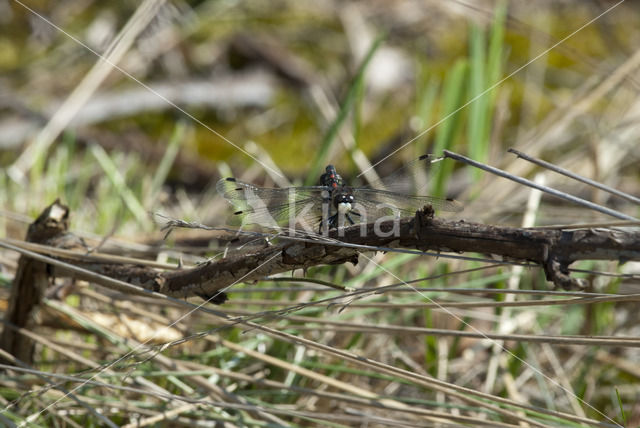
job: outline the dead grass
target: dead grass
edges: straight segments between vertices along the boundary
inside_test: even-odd
[[[407,0],[339,3],[183,2],[146,2],[137,9],[99,2],[43,2],[36,11],[95,51],[113,57],[125,74],[98,61],[95,55],[12,0],[0,41],[1,98],[0,123],[0,238],[23,239],[30,220],[58,196],[71,208],[72,230],[105,253],[168,264],[194,265],[225,250],[210,232],[175,232],[165,243],[151,212],[213,225],[223,224],[230,211],[214,189],[218,177],[233,175],[261,185],[302,183],[314,166],[333,162],[347,176],[357,174],[412,140],[377,168],[384,175],[423,153],[447,148],[637,217],[637,206],[521,161],[505,152],[510,146],[631,194],[639,196],[638,103],[638,7],[633,2],[509,2],[503,29],[494,18],[497,2],[417,2]],[[640,422],[638,283],[638,263],[593,262],[576,264],[592,287],[582,293],[553,292],[540,270],[501,266],[466,272],[485,263],[373,252],[354,265],[315,268],[229,289],[230,301],[221,306],[186,307],[175,301],[123,295],[83,282],[65,300],[47,299],[38,314],[38,328],[28,332],[37,343],[34,367],[15,369],[0,377],[0,421],[31,426],[212,426],[216,421],[231,426],[638,426]],[[465,202],[464,219],[495,224],[536,225],[606,222],[613,219],[545,197],[538,199],[522,186],[451,163],[433,190]],[[0,252],[0,303],[6,305],[19,254],[5,249]],[[164,97],[147,102],[135,95],[143,83]],[[384,285],[434,277],[421,283],[376,293]],[[352,295],[311,282],[324,281],[360,290]],[[386,35],[366,66],[359,68],[379,35]]]

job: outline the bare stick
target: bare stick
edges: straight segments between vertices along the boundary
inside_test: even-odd
[[[570,277],[568,266],[576,260],[640,260],[640,232],[599,229],[559,230],[513,228],[433,218],[433,210],[427,208],[418,212],[415,217],[368,224],[363,233],[362,224],[331,231],[329,238],[337,238],[340,232],[341,240],[295,241],[282,237],[279,243],[204,263],[193,268],[168,271],[159,271],[148,266],[108,262],[98,258],[89,261],[88,256],[82,260],[58,254],[59,266],[49,257],[54,276],[76,276],[67,263],[83,270],[82,279],[88,279],[85,270],[128,282],[153,292],[176,298],[223,295],[222,291],[238,281],[247,282],[261,279],[278,273],[328,264],[357,263],[359,253],[375,250],[389,251],[393,248],[413,248],[421,251],[432,250],[438,252],[476,252],[498,256],[511,260],[532,262],[542,267],[548,280],[565,289],[584,288],[584,281]],[[99,283],[113,289],[113,284],[94,278]],[[396,227],[399,233],[384,235]],[[27,250],[19,249],[25,255]],[[130,291],[119,288],[126,293]]]
[[[445,157],[460,161],[494,174],[511,180],[516,182],[539,190],[552,195],[578,204],[602,213],[624,220],[640,221],[633,217],[574,196],[549,187],[540,185],[520,177],[515,176],[505,171],[481,163],[456,153],[444,150]]]
[[[640,204],[640,199],[628,194],[585,177],[583,177],[570,171],[545,161],[529,156],[522,152],[512,148],[507,151],[514,154],[518,157],[550,170],[574,179],[620,197],[636,204]]]

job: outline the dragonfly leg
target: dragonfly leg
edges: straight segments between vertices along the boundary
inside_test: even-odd
[[[324,224],[325,226],[325,220],[327,225],[327,229],[331,229],[336,227],[337,215],[338,214],[333,214],[335,215],[330,216],[325,219],[321,217],[318,229],[318,233],[322,235],[323,229]]]
[[[327,191],[323,191],[322,196],[322,211],[320,224],[319,229],[319,234],[323,234],[323,232],[326,232],[333,227],[332,225],[334,220],[333,219],[334,216],[331,215],[331,194]],[[326,230],[324,229],[326,224]]]
[[[319,219],[318,232],[318,234],[322,235],[324,228],[325,224],[327,225],[327,229],[331,229],[331,220],[330,218],[325,220],[324,216]]]
[[[338,214],[336,213],[328,218],[328,227],[329,229],[336,228],[337,226]]]
[[[358,217],[361,217],[361,214],[357,212],[353,211],[352,211],[348,213],[347,212],[346,217],[352,225],[356,223],[354,221],[351,217],[351,215],[354,215]]]

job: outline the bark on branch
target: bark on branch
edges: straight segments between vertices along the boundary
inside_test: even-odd
[[[9,324],[15,328],[4,327],[0,339],[0,347],[8,352],[24,363],[31,364],[34,346],[33,340],[20,334],[16,329],[21,328],[29,328],[34,324],[39,305],[50,283],[50,272],[46,264],[23,256],[19,259],[17,271],[14,277],[8,308],[5,317],[5,324]],[[26,237],[26,241],[48,245],[60,248],[69,248],[75,245],[76,241],[75,237],[67,232],[69,211],[67,207],[56,201],[46,208],[36,220],[29,226]]]
[[[378,224],[356,225],[339,230],[332,230],[329,236],[345,243],[390,248],[404,248],[442,252],[475,252],[500,256],[510,260],[532,262],[544,268],[547,279],[559,287],[575,289],[584,286],[579,280],[570,276],[567,267],[576,260],[640,260],[640,232],[603,229],[555,230],[514,228],[434,218],[431,208],[424,208],[413,217]],[[222,303],[227,299],[221,290],[235,283],[257,280],[269,275],[326,264],[357,263],[358,253],[372,250],[341,246],[325,242],[293,241],[283,237],[278,244],[208,262],[192,268],[173,271],[160,271],[149,267],[59,258],[80,267],[140,286],[149,290],[180,298],[194,296],[209,298],[215,303]],[[66,269],[54,269],[54,275],[68,276],[74,274]],[[397,226],[397,234],[388,233]]]
[[[432,210],[426,209],[417,213],[415,217],[400,219],[396,225],[392,220],[378,225],[380,233],[375,233],[375,224],[367,224],[363,234],[360,224],[340,230],[332,230],[329,236],[345,243],[392,248],[407,248],[445,252],[476,252],[500,256],[512,260],[533,262],[544,268],[547,278],[557,286],[574,289],[584,287],[580,280],[569,277],[568,266],[576,260],[640,260],[640,233],[616,231],[607,229],[554,230],[526,229],[496,226],[434,218]],[[326,264],[357,263],[358,254],[366,250],[329,244],[324,242],[303,242],[283,240],[280,244],[206,263],[195,268],[162,273],[137,282],[146,288],[176,297],[201,296],[213,296],[228,286],[238,282],[254,281],[269,275]],[[388,234],[395,225],[399,233],[393,235]]]

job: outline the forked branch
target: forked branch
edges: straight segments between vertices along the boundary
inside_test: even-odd
[[[223,290],[236,283],[258,280],[269,275],[326,264],[357,263],[359,253],[375,250],[384,251],[395,248],[412,249],[420,251],[451,252],[461,253],[472,252],[499,256],[506,260],[534,263],[542,267],[548,280],[565,289],[581,288],[585,284],[569,275],[568,265],[578,260],[616,260],[620,262],[640,259],[640,232],[587,228],[570,230],[528,229],[497,226],[435,218],[431,207],[426,207],[413,217],[387,221],[377,224],[357,225],[331,231],[328,237],[314,238],[280,237],[277,244],[266,244],[261,248],[215,260],[194,267],[168,271],[161,271],[149,266],[105,262],[97,257],[83,254],[79,257],[58,255],[57,260],[142,287],[147,290],[175,297],[200,296],[215,303],[223,303],[226,299]],[[52,275],[88,279],[86,276],[54,264]]]

